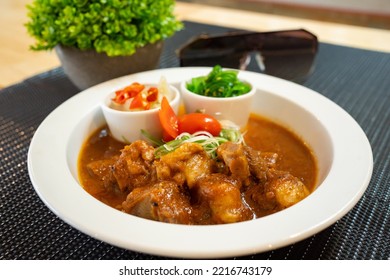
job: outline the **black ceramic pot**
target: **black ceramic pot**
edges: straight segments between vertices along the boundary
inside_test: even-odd
[[[89,50],[83,51],[73,47],[67,47],[59,45],[55,49],[63,67],[65,72],[72,82],[81,90],[87,89],[92,86],[111,79],[130,74],[155,69],[158,65],[163,45],[162,41],[154,44],[150,44],[138,49],[132,56],[120,56],[110,57],[103,53],[98,53],[93,50]]]

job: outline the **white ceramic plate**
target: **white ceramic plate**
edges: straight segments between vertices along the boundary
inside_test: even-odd
[[[104,124],[104,119],[98,104],[103,96],[134,81],[147,83],[158,81],[163,74],[171,84],[178,86],[183,79],[208,73],[211,68],[170,68],[131,75],[106,82],[86,90],[69,99],[52,112],[41,124],[33,137],[28,154],[28,168],[30,177],[36,191],[45,204],[58,216],[73,227],[95,238],[126,249],[159,255],[188,258],[218,258],[258,253],[288,245],[306,238],[326,228],[342,217],[358,202],[368,185],[372,174],[373,162],[371,147],[363,131],[351,116],[334,103],[317,93],[299,85],[276,78],[251,72],[241,72],[239,76],[251,82],[258,88],[252,111],[269,117],[291,128],[303,138],[313,149],[317,157],[319,168],[318,186],[311,195],[299,203],[285,210],[263,218],[234,224],[206,226],[193,226],[169,224],[142,219],[113,209],[90,196],[78,183],[76,164],[79,151],[82,144],[92,131]]]

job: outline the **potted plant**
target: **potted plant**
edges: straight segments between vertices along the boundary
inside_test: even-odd
[[[66,74],[81,90],[106,80],[132,73],[153,69],[157,67],[164,40],[182,28],[182,23],[174,16],[173,12],[175,1],[171,0],[136,0],[132,1],[110,0],[35,0],[27,6],[29,19],[26,25],[28,33],[37,40],[31,47],[32,50],[48,50],[55,49]]]

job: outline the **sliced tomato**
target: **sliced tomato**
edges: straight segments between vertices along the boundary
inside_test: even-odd
[[[115,97],[111,99],[115,102],[119,104],[124,104],[129,97],[127,92],[123,90],[119,90],[115,92]]]
[[[115,92],[115,96],[112,100],[117,103],[120,104],[124,104],[128,99],[133,98],[139,94],[141,92],[142,92],[145,87],[145,86],[136,82],[135,82],[130,85],[125,87],[125,88],[118,90]]]
[[[165,141],[169,141],[174,139],[179,135],[178,124],[178,118],[177,116],[170,105],[166,97],[164,96],[161,103],[161,108],[159,111],[159,119],[163,129],[163,140]]]
[[[145,87],[145,85],[143,85],[137,82],[135,82],[130,85],[124,88],[123,90],[128,93],[130,99],[131,98],[132,98],[139,94],[141,92],[142,92]]]
[[[147,94],[147,101],[149,102],[153,102],[157,100],[158,96],[158,89],[155,87],[150,87],[147,92],[148,96]]]
[[[142,93],[140,93],[133,97],[133,99],[130,104],[130,109],[133,110],[137,109],[148,110],[150,107],[150,103],[143,97]]]
[[[192,134],[199,131],[206,131],[210,133],[214,136],[218,136],[222,128],[220,122],[210,115],[202,113],[189,113],[191,114],[186,114],[180,117],[178,123],[178,127],[179,133],[187,132]]]

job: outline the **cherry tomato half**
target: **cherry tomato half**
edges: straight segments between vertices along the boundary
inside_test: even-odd
[[[190,113],[184,115],[179,118],[178,125],[179,133],[187,132],[192,134],[199,131],[206,131],[210,133],[214,136],[218,136],[222,128],[220,122],[210,115],[202,113]]]

